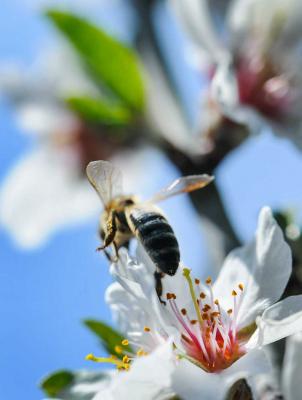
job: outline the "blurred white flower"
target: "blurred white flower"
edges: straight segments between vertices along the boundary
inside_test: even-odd
[[[258,132],[267,126],[271,127],[274,133],[291,139],[298,147],[302,147],[302,122],[300,110],[302,106],[301,44],[302,34],[300,21],[302,13],[302,3],[298,0],[278,0],[271,2],[264,2],[260,0],[233,0],[229,6],[222,30],[222,35],[215,29],[207,0],[191,0],[187,2],[180,0],[170,0],[194,41],[202,51],[206,51],[209,60],[212,64],[212,81],[210,97],[227,117],[234,121],[247,125],[253,133]]]
[[[3,182],[0,192],[0,222],[11,234],[20,247],[29,248],[43,244],[53,232],[64,226],[76,224],[96,214],[100,210],[100,205],[85,177],[85,168],[89,161],[97,159],[111,159],[124,171],[127,187],[133,190],[144,173],[140,167],[141,160],[148,161],[153,150],[146,147],[127,150],[111,135],[106,131],[106,127],[95,128],[85,123],[67,109],[63,100],[64,96],[81,95],[92,95],[97,92],[94,86],[78,67],[78,62],[68,48],[63,48],[58,51],[44,54],[29,72],[22,72],[11,66],[3,69],[0,81],[0,93],[6,94],[16,109],[16,116],[22,130],[36,135],[36,141],[33,149],[17,162]]]
[[[282,386],[284,395],[286,400],[301,400],[301,371],[302,349],[302,332],[295,334],[286,340],[286,350],[284,359],[283,363],[282,378]]]
[[[255,240],[249,244],[232,252],[227,258],[215,283],[208,277],[203,285],[199,279],[192,280],[190,270],[181,266],[174,277],[164,277],[163,282],[167,302],[165,306],[159,302],[154,286],[153,275],[155,267],[143,250],[139,249],[136,262],[129,256],[126,250],[121,249],[119,261],[111,266],[111,272],[118,280],[107,289],[106,298],[117,322],[127,338],[126,344],[131,344],[134,354],[125,354],[126,369],[131,369],[131,360],[150,353],[159,348],[168,340],[173,340],[175,351],[174,366],[171,370],[172,377],[171,390],[187,400],[208,399],[223,399],[230,387],[241,378],[246,378],[252,387],[253,383],[249,378],[269,370],[269,365],[261,347],[302,330],[302,296],[293,296],[276,303],[282,294],[287,283],[291,272],[291,254],[280,229],[272,216],[271,210],[265,207],[260,214]],[[159,367],[155,364],[149,367],[145,374]],[[124,389],[127,394],[127,384]]]

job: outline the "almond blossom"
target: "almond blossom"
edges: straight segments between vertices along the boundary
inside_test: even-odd
[[[149,146],[139,146],[134,150],[122,145],[103,128],[97,129],[87,124],[67,108],[63,97],[82,94],[93,96],[97,89],[79,67],[77,59],[67,46],[41,54],[30,69],[26,71],[15,68],[3,68],[0,83],[0,90],[12,103],[16,111],[16,120],[23,132],[31,136],[33,147],[11,167],[0,188],[0,223],[11,235],[13,239],[21,248],[33,248],[43,244],[55,231],[64,227],[82,223],[99,212],[99,203],[85,177],[85,166],[93,159],[112,159],[126,171],[125,175],[129,189],[134,189],[137,184],[136,179],[140,179],[139,166],[142,160],[150,159],[150,154],[158,158],[158,153]]]
[[[302,9],[301,1],[295,0],[278,0],[271,2],[264,2],[260,0],[234,0],[229,2],[225,18],[220,19],[220,33],[214,26],[212,7],[208,1],[192,0],[187,2],[182,0],[172,0],[171,2],[196,46],[202,52],[202,61],[206,52],[210,70],[211,82],[211,92],[205,103],[215,118],[224,118],[220,113],[232,121],[247,125],[252,133],[259,132],[265,127],[270,126],[275,134],[289,138],[301,149],[302,133],[300,110],[302,103],[301,57],[300,53],[302,33],[300,24]]]
[[[263,346],[302,330],[302,296],[293,296],[277,302],[284,290],[291,272],[291,254],[280,229],[275,221],[269,208],[263,208],[260,215],[255,239],[249,244],[230,253],[221,269],[219,276],[215,282],[209,277],[202,281],[192,276],[192,272],[181,264],[175,277],[165,277],[163,281],[166,304],[160,303],[154,288],[153,276],[154,266],[145,252],[140,247],[136,259],[131,258],[125,249],[121,249],[119,260],[111,266],[111,272],[118,280],[107,289],[106,297],[115,318],[126,338],[126,344],[130,344],[133,350],[132,354],[124,354],[123,364],[118,365],[119,369],[130,370],[141,357],[146,359],[169,340],[173,340],[174,356],[174,367],[171,372],[171,390],[182,398],[190,400],[201,399],[223,399],[231,386],[239,379],[246,378],[253,390],[253,377],[269,371],[270,366],[262,349]],[[127,372],[121,372],[125,378],[124,390],[119,386],[122,399],[127,393]],[[159,367],[155,364],[142,373],[141,379],[149,375],[149,371]],[[123,355],[123,342],[120,347]]]

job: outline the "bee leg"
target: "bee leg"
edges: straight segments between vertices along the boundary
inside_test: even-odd
[[[106,257],[108,260],[109,261],[111,262],[112,261],[112,257],[110,253],[106,250],[104,248],[104,253]]]
[[[104,241],[103,245],[97,248],[96,250],[99,251],[103,250],[109,246],[113,242],[117,231],[116,222],[116,216],[115,212],[112,212],[109,216],[106,226],[106,233],[104,233]]]
[[[154,273],[155,283],[155,287],[160,303],[166,305],[166,302],[161,299],[163,289],[162,286],[162,279],[164,275],[162,272],[155,271]]]
[[[118,249],[117,245],[115,241],[112,242],[115,254],[115,255],[112,259],[111,261],[116,262],[117,262],[119,257],[118,253]]]

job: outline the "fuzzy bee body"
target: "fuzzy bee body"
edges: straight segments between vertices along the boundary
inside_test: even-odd
[[[135,208],[129,211],[127,216],[131,229],[143,246],[151,259],[157,268],[159,272],[172,276],[176,273],[180,260],[180,254],[178,242],[172,228],[165,217],[158,211],[156,207],[150,206],[149,209],[143,208]]]
[[[213,180],[212,176],[204,175],[194,175],[180,178],[176,180],[170,185],[155,195],[152,199],[147,202],[141,202],[134,196],[126,196],[122,195],[122,173],[109,162],[105,161],[93,161],[86,168],[88,179],[99,195],[104,205],[104,210],[101,220],[101,236],[103,240],[103,245],[97,249],[106,251],[108,246],[113,245],[118,258],[118,249],[123,246],[127,247],[131,238],[136,237],[143,247],[156,267],[154,274],[157,294],[161,303],[162,285],[161,280],[165,274],[172,276],[176,273],[180,260],[180,255],[179,246],[173,230],[167,220],[159,209],[153,203],[181,193],[184,193],[199,189],[205,186]]]

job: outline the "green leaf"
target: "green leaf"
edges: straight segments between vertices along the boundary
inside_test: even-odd
[[[73,382],[74,376],[70,371],[65,370],[61,370],[55,372],[43,379],[40,385],[41,389],[44,391],[47,396],[51,397],[55,397],[65,388]]]
[[[72,372],[66,371],[59,371],[52,374],[43,380],[40,386],[47,396],[48,397],[56,397],[62,400],[91,400],[97,392],[100,385],[108,386],[111,380],[112,376],[110,371],[106,372],[81,370]],[[69,374],[72,378],[72,379],[68,384],[66,380]],[[63,384],[56,385],[58,378],[61,379]],[[66,377],[63,376],[67,373]]]
[[[102,344],[109,354],[114,354],[118,356],[122,356],[115,352],[115,346],[121,346],[121,342],[125,339],[121,334],[103,322],[94,320],[85,320],[84,323],[90,330],[98,336]],[[128,352],[132,352],[131,346],[122,346],[123,350]]]
[[[136,111],[142,111],[144,104],[144,86],[140,71],[138,58],[134,51],[110,36],[100,28],[85,20],[73,14],[56,10],[50,10],[45,14],[66,37],[74,47],[90,72],[99,82],[108,88],[123,102]]]
[[[86,96],[81,97],[70,97],[65,100],[71,110],[72,110],[85,120],[95,123],[101,123],[107,125],[126,125],[132,120],[132,115],[129,109],[125,108],[124,106],[106,103],[103,99],[99,98],[94,98]]]

